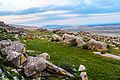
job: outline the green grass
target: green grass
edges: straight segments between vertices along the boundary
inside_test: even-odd
[[[106,52],[105,50],[105,52],[116,55],[120,56],[120,49],[114,49],[117,47],[110,46]]]
[[[91,50],[86,50],[68,45],[61,43],[54,43],[47,41],[49,40],[32,39],[34,40],[30,40],[24,44],[28,45],[27,46],[27,49],[43,52],[47,52],[51,56],[51,60],[49,60],[55,64],[55,65],[60,66],[65,64],[74,65],[75,65],[76,69],[78,68],[80,64],[86,65],[85,66],[87,69],[87,73],[89,77],[89,80],[119,80],[120,78],[120,61],[114,59],[108,58],[93,54]],[[31,53],[33,54],[28,54],[31,55],[36,55],[36,53]],[[38,56],[41,53],[37,53]]]
[[[45,31],[42,32],[38,31],[34,30],[36,31],[30,31],[30,32],[33,36],[35,34],[36,35],[40,35],[38,36],[43,35],[52,35],[54,33],[50,32],[43,32]]]

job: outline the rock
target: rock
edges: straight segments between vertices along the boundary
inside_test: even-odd
[[[45,59],[46,58],[40,57],[33,57],[29,56],[26,63],[22,66],[24,66],[23,69],[24,67],[24,72],[27,77],[34,76],[38,74],[39,74],[45,70],[48,70],[46,71],[62,77],[63,76],[67,76],[72,77],[74,76],[65,70],[59,67],[58,67]]]
[[[78,45],[76,46],[80,47],[84,45],[85,44],[86,44],[82,39],[81,37],[76,37],[76,41]]]
[[[11,45],[12,44],[11,40],[3,40],[1,41],[0,42],[0,49],[4,48]]]
[[[37,31],[44,32],[48,32],[48,30],[43,28],[39,28],[38,30],[37,28]]]
[[[52,41],[58,42],[62,40],[62,39],[59,35],[55,34],[53,34],[52,37]]]
[[[7,60],[10,61],[14,59],[15,58],[16,58],[22,54],[14,51],[12,51],[8,53],[10,54],[7,55]]]
[[[31,50],[26,50],[27,53],[35,53],[37,51]]]
[[[4,48],[6,49],[2,49],[2,54],[6,56],[7,57],[3,58],[10,62],[15,66],[18,67],[23,64],[23,63],[27,61],[27,59],[25,55],[21,53],[19,53],[15,51],[10,50],[7,48],[8,49]]]
[[[13,80],[18,80],[20,79],[16,76],[12,77],[15,79]]]
[[[75,76],[65,70],[55,65],[48,61],[46,61],[46,66],[47,64],[46,69],[47,70],[52,73],[58,76],[59,77],[73,77]]]
[[[80,76],[82,79],[83,80],[88,80],[88,77],[86,72],[82,72],[81,71]]]
[[[75,76],[71,74],[65,70],[55,65],[48,61],[46,60],[49,59],[50,59],[50,57],[48,53],[44,53],[39,55],[40,56],[34,57],[30,56],[26,56],[27,54],[25,49],[25,45],[21,43],[17,42],[13,42],[11,45],[6,47],[1,50],[2,55],[4,55],[4,60],[5,58],[7,62],[8,60],[8,64],[10,61],[11,66],[13,63],[13,66],[18,68],[21,69],[23,69],[24,72],[27,77],[33,77],[35,76],[36,78],[41,76],[42,75],[44,71],[49,73],[49,72],[58,76],[63,77],[73,77]],[[13,78],[12,75],[7,71],[5,72],[9,75],[10,75],[11,78],[18,79],[18,77],[14,76]],[[14,71],[14,72],[19,74],[17,70],[15,69],[11,70]],[[21,71],[23,70],[19,70]],[[20,77],[22,78],[22,76]],[[23,79],[24,80],[24,77]]]
[[[37,57],[42,57],[47,60],[51,59],[50,58],[50,55],[47,53],[43,53],[41,54]]]
[[[38,73],[39,71],[39,73],[45,69],[46,67],[46,60],[42,57],[35,57],[29,56],[27,59],[27,61],[25,65],[24,66],[24,72],[27,77],[32,76]]]
[[[80,65],[78,71],[85,71],[86,69],[84,65]]]
[[[24,47],[27,46],[21,43],[12,43],[11,45],[7,47],[2,49],[1,51],[2,55],[8,55],[12,52],[14,51],[22,54],[26,57],[28,56],[26,52],[26,48]]]
[[[92,52],[95,54],[101,54],[101,52]]]
[[[22,54],[15,52],[10,52],[12,53],[7,56],[7,60],[11,62],[13,65],[14,63],[14,66],[18,67],[23,64],[23,63],[27,61],[27,58]]]
[[[77,39],[75,37],[74,35],[65,34],[62,36],[63,42],[70,44]]]
[[[60,35],[62,35],[68,32],[66,32],[66,31],[58,29],[54,30],[53,29],[53,33]]]
[[[0,26],[5,27],[7,25],[2,21],[0,21]]]
[[[87,43],[89,44],[87,44],[89,49],[100,51],[102,51],[107,50],[107,44],[103,42],[97,41],[93,39],[92,39]]]
[[[15,39],[19,39],[19,34],[15,34],[14,38],[15,36]]]
[[[114,49],[118,50],[120,48],[118,47],[114,48]]]
[[[8,53],[10,50],[13,51],[24,53],[25,51],[25,46],[27,46],[21,43],[12,43],[11,45],[1,50],[4,51],[6,52],[4,53]]]
[[[81,39],[83,38],[72,35],[66,34],[65,34],[62,36],[63,42],[73,45],[74,46],[82,47],[80,46],[83,46],[85,44],[87,44]]]
[[[26,52],[25,51],[25,45],[21,43],[13,42],[11,45],[6,47],[1,50],[2,55],[4,55],[4,59],[5,59],[10,62],[15,66],[18,67],[24,63],[27,59],[27,55],[28,56]]]

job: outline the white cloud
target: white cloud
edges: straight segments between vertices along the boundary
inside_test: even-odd
[[[22,10],[33,7],[44,7],[52,5],[59,6],[72,5],[73,3],[73,1],[71,0],[0,0],[0,2],[1,6],[0,4],[0,10],[6,11],[9,10],[11,11]]]
[[[81,17],[76,17],[76,14],[75,17],[61,20],[55,20],[47,22],[48,21],[41,23],[39,23],[39,25],[43,25],[46,24],[44,25],[51,24],[56,24],[71,25],[80,25],[95,24],[105,24],[103,23],[107,24],[112,23],[116,23],[120,22],[120,13],[108,13],[104,14],[100,15],[102,14],[82,14],[78,15]],[[85,16],[86,15],[90,17],[82,17],[82,15]],[[71,15],[72,17],[72,14]]]
[[[41,15],[42,15],[55,14],[62,14],[70,11],[60,11],[62,10],[56,11],[58,10],[54,11],[50,10],[52,11],[48,11],[41,13],[37,13]]]
[[[90,5],[93,4],[93,0],[84,0],[84,1],[86,5]]]
[[[45,20],[47,21],[41,21],[46,18],[42,15],[31,14],[27,15],[19,15],[21,16],[16,15],[4,16],[0,16],[0,19],[6,22],[7,23],[11,24],[22,23],[30,24],[32,23],[28,23],[26,22],[32,21],[33,21],[33,22],[38,20],[38,23],[37,23],[33,25],[38,25],[53,24],[69,24],[69,25],[71,24],[76,25],[74,24],[78,25],[76,24],[80,25],[81,23],[81,25],[85,24],[89,24],[102,23],[107,23],[120,22],[120,14],[119,12],[117,13],[112,13],[96,14],[78,14],[80,15],[71,14],[65,15],[67,14],[62,13],[62,16],[61,14],[57,14],[61,17],[67,17],[67,19],[53,20],[49,21]],[[53,12],[47,12],[50,13],[55,13]],[[88,17],[83,17],[83,16],[87,16]],[[53,17],[54,19],[54,16]],[[77,17],[78,16],[80,17]]]

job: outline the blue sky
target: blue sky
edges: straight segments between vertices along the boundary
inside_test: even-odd
[[[120,23],[120,0],[0,0],[0,20],[2,20],[6,22],[6,23],[13,24],[33,25],[37,26],[58,24],[61,25],[80,25],[97,24]]]

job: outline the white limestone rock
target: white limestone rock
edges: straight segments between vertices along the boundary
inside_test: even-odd
[[[80,65],[78,71],[85,71],[86,69],[84,65]]]
[[[88,80],[88,76],[86,72],[82,72],[81,71],[80,76],[82,79],[83,80]]]

